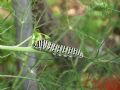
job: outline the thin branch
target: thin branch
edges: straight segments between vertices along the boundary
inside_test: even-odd
[[[0,56],[0,60],[1,59],[5,58],[11,55],[13,53],[10,53],[3,56]]]
[[[0,75],[0,77],[6,78],[7,77],[12,78],[16,78],[27,79],[35,81],[40,81],[37,79],[26,77],[20,76],[8,75]]]
[[[33,37],[31,36],[29,37],[23,41],[19,44],[15,46],[20,46],[27,42],[28,41]]]
[[[34,49],[31,47],[22,47],[12,46],[8,46],[0,45],[0,49],[4,50],[13,51],[26,52],[32,52],[39,53],[41,52]]]

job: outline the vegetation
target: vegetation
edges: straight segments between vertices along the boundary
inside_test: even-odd
[[[109,90],[120,90],[120,82],[117,80],[120,79],[120,47],[120,1],[118,0],[59,0],[47,0],[45,7],[47,8],[42,9],[42,12],[40,12],[39,8],[36,4],[37,0],[31,0],[31,4],[33,11],[33,26],[32,35],[27,38],[23,40],[18,44],[17,43],[16,30],[15,23],[16,25],[15,18],[20,19],[22,18],[16,16],[15,10],[14,10],[12,0],[1,0],[0,3],[0,90],[23,90],[23,83],[27,80],[36,81],[38,90],[104,90],[102,89]],[[56,56],[50,54],[42,51],[38,51],[32,48],[34,42],[41,39],[47,39],[53,42],[81,49],[85,57],[81,59],[73,58],[73,59]],[[29,66],[30,57],[35,59],[37,61],[31,66]],[[27,74],[23,75],[25,68],[27,68]],[[28,40],[29,42],[28,46],[23,46]],[[47,13],[48,11],[48,16],[44,16],[46,12]],[[33,87],[28,84],[28,88]],[[33,53],[36,56],[31,57]],[[50,12],[51,17],[48,17]],[[24,24],[21,20],[21,25]],[[116,83],[115,85],[110,82]],[[21,37],[25,37],[22,34]]]

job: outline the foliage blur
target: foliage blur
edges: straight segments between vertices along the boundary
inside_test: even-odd
[[[60,71],[61,66],[57,64],[55,59],[51,54],[45,53],[41,54],[37,54],[37,61],[33,68],[37,70],[37,75],[38,83],[40,90],[89,90],[92,88],[92,90],[96,90],[97,89],[93,89],[95,85],[94,85],[93,81],[98,80],[102,77],[102,81],[104,77],[111,77],[120,78],[119,73],[120,75],[120,69],[119,71],[120,65],[120,29],[120,1],[118,0],[47,0],[47,5],[48,3],[49,8],[48,10],[52,13],[53,17],[54,18],[57,25],[52,31],[45,34],[48,39],[48,37],[53,40],[52,41],[56,42],[60,42],[69,32],[74,32],[69,36],[73,37],[73,41],[71,39],[71,43],[74,41],[78,42],[77,43],[77,48],[80,48],[83,52],[85,57],[88,62],[88,63],[84,65],[82,69],[79,67],[76,68],[75,65],[76,62],[70,62],[73,64],[70,64],[72,68],[65,70]],[[20,60],[27,65],[24,61],[25,57],[23,56],[27,56],[26,53],[17,52],[0,50],[0,90],[10,90],[11,85],[12,85],[17,77],[15,78],[7,77],[7,78],[1,75],[10,75],[17,76],[21,68],[19,68],[18,60]],[[11,0],[0,0],[0,45],[8,45],[12,46],[16,45],[16,39],[14,23],[14,11],[12,7],[12,3]],[[37,20],[33,19],[33,22],[35,30],[33,30],[33,34],[38,37],[41,38],[42,35],[39,33],[40,36],[37,36],[38,34],[37,30],[40,25],[37,24]],[[19,86],[15,86],[16,90],[21,90],[20,84],[22,83],[22,80],[19,80],[18,85]],[[36,0],[32,0],[33,4]],[[45,22],[49,24],[50,21]],[[99,89],[97,90],[102,90],[103,89]],[[111,89],[107,89],[105,90],[109,90]],[[120,86],[120,84],[117,85]],[[43,12],[44,14],[44,9]],[[114,89],[117,90],[119,89]]]

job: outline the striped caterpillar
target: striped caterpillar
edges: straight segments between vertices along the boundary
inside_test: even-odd
[[[74,48],[66,46],[60,45],[53,43],[49,42],[51,41],[43,40],[39,40],[41,41],[37,41],[37,43],[34,43],[33,48],[41,51],[52,52],[54,56],[55,55],[67,57],[74,57],[83,58],[83,54],[81,50]]]

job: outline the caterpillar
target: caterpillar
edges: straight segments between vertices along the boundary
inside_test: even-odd
[[[83,54],[81,50],[74,48],[62,45],[59,45],[46,40],[39,40],[41,41],[37,41],[37,42],[33,44],[33,48],[41,51],[52,52],[54,56],[55,55],[67,57],[74,57],[83,58]]]

